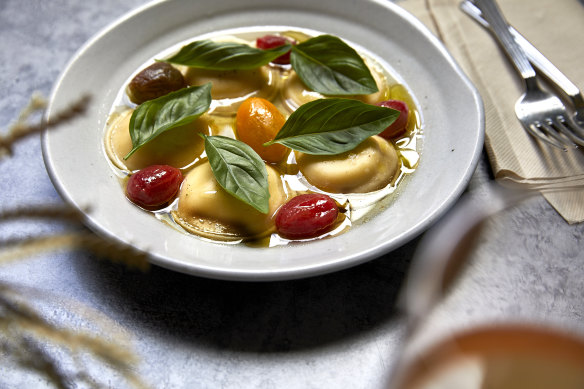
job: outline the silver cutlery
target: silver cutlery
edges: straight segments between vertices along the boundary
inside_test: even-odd
[[[582,136],[584,136],[584,98],[577,86],[573,83],[550,61],[522,35],[510,25],[509,29],[515,40],[524,51],[532,65],[555,87],[562,92],[571,103],[574,109],[574,113],[573,118],[582,130]],[[482,12],[469,0],[463,0],[460,5],[461,10],[486,29],[490,29],[490,25],[482,18]]]
[[[520,97],[515,106],[516,115],[523,126],[529,133],[547,143],[565,150],[570,147],[584,146],[584,130],[580,128],[565,106],[558,97],[542,89],[538,83],[536,74],[526,54],[516,41],[510,31],[510,27],[506,21],[494,0],[475,0],[472,4],[478,8],[489,28],[516,68],[524,82],[526,92]],[[581,95],[578,90],[576,97]],[[569,91],[574,88],[568,88]]]

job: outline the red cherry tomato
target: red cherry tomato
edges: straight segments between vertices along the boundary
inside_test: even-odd
[[[126,191],[127,197],[133,202],[143,207],[150,208],[157,207],[165,204],[174,198],[180,187],[183,177],[181,171],[174,167],[166,165],[152,165],[141,170],[131,176],[127,182]]]
[[[282,36],[276,35],[267,35],[256,39],[256,46],[260,49],[265,50],[285,45],[285,44],[290,43],[296,43]],[[272,61],[273,63],[280,64],[290,64],[290,50],[288,52],[279,57]]]
[[[402,135],[406,132],[409,114],[409,109],[406,103],[400,100],[388,100],[386,101],[382,101],[376,104],[378,106],[395,109],[400,111],[400,114],[396,120],[381,133],[378,135],[386,139],[391,139]]]
[[[303,194],[293,198],[285,204],[278,210],[275,221],[276,229],[280,235],[286,238],[293,239],[302,239],[315,237],[326,231],[336,221],[338,214],[338,208],[334,200],[328,196],[323,194]]]

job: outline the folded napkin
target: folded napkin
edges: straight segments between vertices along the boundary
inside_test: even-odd
[[[406,0],[398,3],[417,17],[438,36],[477,87],[483,99],[486,117],[485,147],[496,179],[503,183],[541,191],[551,205],[570,223],[584,222],[584,149],[573,149],[565,152],[546,145],[528,134],[517,120],[514,111],[515,102],[524,92],[523,85],[514,69],[491,35],[459,9],[460,0]],[[584,60],[581,39],[584,35],[584,4],[579,0],[566,0],[551,2],[547,0],[498,0],[498,4],[509,22],[580,88],[584,87]]]

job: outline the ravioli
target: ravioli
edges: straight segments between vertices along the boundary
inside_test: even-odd
[[[276,231],[275,216],[279,209],[293,197],[300,194],[323,192],[333,197],[346,217],[346,226],[352,225],[370,213],[380,200],[387,197],[401,181],[401,177],[415,170],[415,163],[404,170],[405,153],[411,152],[417,159],[416,140],[420,124],[414,120],[403,138],[387,140],[376,135],[367,139],[354,149],[339,155],[329,156],[310,155],[295,151],[284,157],[272,159],[265,157],[261,151],[255,151],[264,161],[268,173],[269,211],[264,214],[224,190],[215,178],[205,152],[205,141],[200,135],[225,136],[246,142],[242,124],[236,122],[236,114],[242,103],[251,97],[258,97],[266,100],[286,118],[302,105],[313,100],[333,97],[311,91],[301,80],[292,65],[271,63],[251,70],[215,70],[173,65],[182,75],[187,86],[198,86],[211,83],[211,104],[208,110],[192,123],[166,131],[141,147],[127,159],[123,158],[133,149],[128,125],[135,105],[129,103],[124,92],[120,91],[109,118],[105,135],[105,150],[111,162],[125,174],[131,174],[153,165],[169,165],[180,169],[184,178],[177,197],[168,201],[163,208],[156,210],[157,215],[180,231],[219,242],[270,241],[268,245],[284,244]],[[411,111],[415,111],[415,105],[407,91],[373,56],[363,53],[362,57],[378,86],[379,92],[360,96],[340,96],[373,104],[392,98],[407,101]],[[247,44],[253,47],[255,39],[265,32],[255,31],[239,35],[216,35],[212,40]],[[288,31],[282,34],[301,42],[312,36]],[[252,115],[268,115],[266,110],[258,110]],[[261,146],[271,139],[261,139],[257,147]],[[119,114],[119,107],[125,105],[127,109]],[[257,136],[257,129],[252,128],[250,133]]]
[[[291,73],[286,80],[282,89],[283,99],[288,109],[292,112],[302,105],[315,100],[325,98],[325,96],[319,93],[313,91],[307,87],[296,73]],[[366,95],[344,96],[343,97],[351,98],[362,101],[369,104],[373,104],[386,99],[389,95],[389,91],[387,87],[388,81],[382,71],[368,63],[369,68],[378,88],[378,92]]]
[[[186,175],[180,191],[177,209],[172,214],[176,222],[190,232],[213,239],[227,241],[260,237],[274,231],[274,215],[278,208],[286,202],[289,194],[284,185],[277,170],[267,164],[269,192],[270,192],[269,209],[268,214],[263,214],[226,192],[216,181],[209,163],[205,162],[195,167]]]
[[[212,83],[211,95],[214,101],[214,113],[225,114],[231,115],[236,113],[239,104],[249,97],[259,97],[267,99],[273,98],[277,91],[277,86],[278,78],[273,72],[275,71],[267,66],[263,66],[259,68],[248,70],[213,70],[194,68],[188,68],[184,74],[184,78],[189,85],[202,85],[209,82]]]
[[[129,130],[129,123],[133,110],[127,110],[113,118],[106,136],[105,147],[110,160],[119,168],[134,171],[153,165],[162,164],[168,165],[178,168],[184,168],[190,165],[200,157],[204,150],[204,141],[198,134],[202,133],[207,135],[213,133],[211,120],[204,116],[191,123],[163,133],[157,137],[156,141],[148,143],[139,149],[126,160],[124,158],[132,148],[132,143]]]
[[[383,188],[392,183],[397,176],[400,166],[398,155],[392,143],[378,136],[368,138],[353,150],[337,155],[313,155],[295,152],[296,160],[300,171],[309,183],[322,190],[333,193],[363,193],[375,191]]]

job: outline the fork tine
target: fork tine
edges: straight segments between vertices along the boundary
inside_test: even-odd
[[[548,144],[558,148],[564,151],[567,151],[567,148],[563,140],[558,139],[557,135],[554,137],[555,130],[548,125],[541,123],[532,123],[524,126],[527,131],[534,136]]]
[[[548,136],[557,140],[564,145],[564,151],[567,151],[568,148],[575,148],[579,147],[567,136],[568,131],[562,123],[563,116],[556,116],[555,118],[551,117],[545,119],[541,126]]]
[[[567,119],[566,117],[567,126],[576,137],[584,140],[584,120],[581,125],[576,119],[576,116],[572,116],[568,115]],[[582,110],[582,111],[584,115],[584,110]]]
[[[546,130],[547,135],[556,139],[560,142],[564,144],[566,150],[569,148],[579,148],[578,144],[575,142],[576,138],[565,125],[565,118],[561,115],[559,115],[554,118],[552,117],[546,119],[545,124],[541,126]]]
[[[584,146],[584,138],[575,133],[577,132],[577,128],[575,128],[571,122],[562,116],[558,116],[553,123],[554,127],[560,132],[577,145]]]

